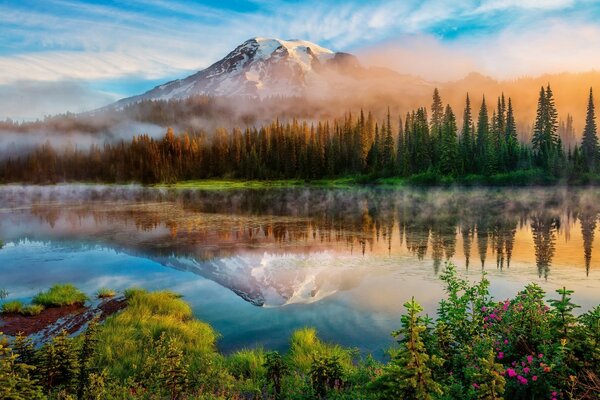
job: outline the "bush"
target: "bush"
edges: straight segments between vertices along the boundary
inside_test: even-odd
[[[21,312],[23,308],[23,303],[20,301],[15,301],[17,300],[13,301],[5,302],[2,306],[2,313],[21,313]]]
[[[53,286],[47,291],[38,293],[33,299],[32,302],[46,307],[58,307],[78,304],[83,305],[88,298],[83,292],[79,291],[76,287],[71,284],[58,284]]]
[[[45,307],[41,305],[35,304],[31,304],[22,308],[21,313],[22,315],[29,316],[34,316],[38,315],[43,311]]]
[[[115,296],[116,296],[116,291],[112,289],[106,288],[99,288],[96,294],[97,298],[102,299],[111,298]]]

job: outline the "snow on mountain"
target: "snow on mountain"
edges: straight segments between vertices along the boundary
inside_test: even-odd
[[[186,78],[165,83],[141,95],[120,100],[117,104],[122,105],[148,99],[155,100],[181,99],[197,95],[220,96],[245,96],[262,98],[273,96],[300,96],[312,85],[324,84],[327,79],[324,74],[327,70],[346,71],[360,67],[355,57],[346,53],[337,53],[310,42],[301,40],[286,40],[257,37],[246,41],[231,52],[224,58],[209,67]]]

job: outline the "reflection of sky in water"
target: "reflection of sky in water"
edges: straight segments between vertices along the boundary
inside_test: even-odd
[[[472,281],[480,278],[482,258],[496,299],[511,297],[528,282],[536,282],[550,293],[563,285],[576,290],[575,299],[585,310],[600,302],[600,258],[594,252],[599,242],[597,219],[600,207],[598,192],[526,189],[511,191],[484,190],[464,191],[293,190],[210,192],[172,192],[132,187],[0,187],[0,238],[8,244],[0,252],[0,288],[9,289],[12,298],[26,299],[56,282],[72,282],[90,295],[103,286],[120,289],[138,285],[150,289],[170,289],[183,294],[197,317],[211,323],[223,336],[219,345],[225,350],[258,344],[283,349],[292,330],[304,326],[315,326],[326,339],[379,354],[391,341],[390,332],[398,327],[403,304],[414,295],[429,314],[434,314],[443,289],[436,275],[449,256]],[[466,249],[469,253],[470,267],[466,270]],[[504,268],[495,267],[499,259]]]
[[[23,241],[19,243],[9,243],[0,253],[0,263],[3,279],[2,285],[11,289],[10,298],[27,300],[40,290],[56,282],[70,281],[90,295],[103,286],[122,290],[128,287],[139,286],[149,289],[169,289],[183,294],[186,301],[190,303],[197,317],[210,323],[221,333],[220,347],[225,351],[255,345],[284,350],[292,330],[305,326],[315,326],[323,338],[380,355],[385,347],[393,342],[389,333],[398,327],[402,304],[414,295],[425,307],[426,312],[433,314],[442,293],[441,283],[430,272],[431,264],[427,261],[415,261],[408,257],[361,256],[361,263],[348,267],[340,264],[335,258],[318,257],[318,266],[312,265],[306,258],[288,257],[286,262],[299,262],[287,268],[308,270],[307,274],[327,270],[327,278],[341,286],[329,285],[325,296],[317,301],[274,307],[257,307],[244,300],[229,289],[197,274],[166,267],[157,261],[98,246],[83,246],[67,242],[49,243]],[[493,295],[499,299],[514,295],[518,288],[530,281],[536,281],[549,291],[560,288],[562,279],[569,280],[568,274],[547,281],[537,278],[534,267],[526,265],[514,265],[511,270],[529,269],[533,274],[523,275],[497,271],[490,272]],[[575,299],[586,308],[597,302],[597,282],[591,281],[580,286]],[[178,258],[162,258],[165,264],[178,263]],[[471,279],[478,279],[479,272],[472,269],[468,274]],[[266,259],[273,261],[278,258],[267,255]],[[299,284],[293,280],[289,285]],[[257,260],[253,257],[245,260]]]

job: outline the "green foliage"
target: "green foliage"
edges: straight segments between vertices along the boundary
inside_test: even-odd
[[[19,354],[9,347],[6,339],[0,332],[0,398],[10,400],[22,400],[43,399],[42,391],[36,380],[32,377],[32,373],[36,368],[19,360]]]
[[[277,352],[268,352],[265,357],[264,367],[266,368],[266,376],[270,385],[272,389],[273,393],[275,399],[280,399],[282,392],[282,381],[284,377],[288,372],[288,367],[284,361],[281,355]]]
[[[47,291],[38,293],[32,300],[33,303],[47,307],[58,307],[85,303],[87,297],[84,293],[80,291],[72,284],[58,284],[53,286]]]
[[[255,349],[244,349],[225,357],[216,352],[216,333],[207,325],[193,318],[190,308],[178,295],[168,292],[150,293],[140,289],[127,291],[128,308],[99,324],[92,322],[84,333],[73,340],[64,331],[37,350],[30,338],[18,334],[9,348],[7,340],[0,338],[0,398],[15,399],[44,398],[40,384],[50,399],[348,399],[543,399],[589,398],[600,389],[600,305],[580,316],[573,314],[577,306],[571,300],[572,292],[564,288],[557,291],[559,298],[547,302],[545,292],[535,284],[528,285],[512,299],[494,301],[489,294],[489,283],[484,276],[479,282],[471,282],[462,277],[454,265],[449,264],[441,274],[447,297],[440,301],[437,320],[421,315],[422,307],[413,299],[405,304],[406,312],[401,318],[401,328],[393,333],[398,343],[390,352],[390,360],[383,364],[370,357],[358,358],[355,350],[323,342],[314,329],[304,328],[292,333],[289,351],[283,354]]]
[[[2,313],[21,313],[24,307],[22,302],[20,301],[15,300],[13,301],[6,302],[2,304]]]
[[[392,352],[392,358],[389,364],[385,366],[382,374],[373,384],[372,389],[376,396],[383,399],[393,398],[412,399],[432,399],[442,394],[442,386],[434,380],[433,369],[441,365],[441,361],[436,355],[429,355],[422,337],[427,328],[419,314],[423,309],[414,299],[404,304],[408,314],[401,316],[402,328],[392,334],[399,339],[400,347]]]
[[[67,332],[63,330],[60,334],[55,337],[51,342],[45,344],[40,351],[40,375],[42,378],[42,382],[47,389],[62,388],[66,390],[72,389],[77,375],[77,354],[74,346],[73,339],[69,338]]]
[[[336,358],[341,365],[346,368],[350,368],[356,352],[355,350],[351,350],[335,344],[329,344],[322,341],[318,337],[316,329],[312,328],[304,328],[293,332],[290,342],[290,351],[287,357],[288,364],[293,368],[305,374],[309,373],[311,369],[314,357],[317,356],[331,358]]]
[[[310,373],[310,378],[313,391],[318,398],[325,398],[327,394],[330,390],[338,390],[342,388],[344,384],[343,379],[344,374],[343,369],[337,357],[335,356],[329,357],[315,356],[312,363]]]

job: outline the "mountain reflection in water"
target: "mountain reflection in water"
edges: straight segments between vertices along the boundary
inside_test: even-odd
[[[228,288],[254,305],[267,306],[314,302],[338,291],[355,287],[368,275],[380,268],[391,268],[399,260],[429,265],[434,278],[448,259],[467,269],[506,270],[516,262],[534,266],[537,277],[546,279],[559,269],[571,276],[570,286],[577,290],[577,281],[593,279],[599,263],[594,261],[593,248],[600,206],[600,190],[590,189],[543,188],[535,189],[434,189],[424,190],[372,188],[332,189],[309,188],[212,191],[179,191],[129,186],[44,186],[0,186],[0,238],[6,243],[24,240],[46,242],[72,242],[92,246],[98,245],[149,258],[174,268],[193,272]],[[514,274],[531,273],[520,267]]]

